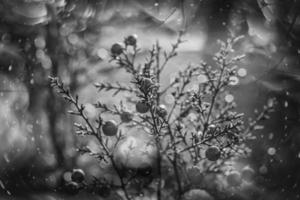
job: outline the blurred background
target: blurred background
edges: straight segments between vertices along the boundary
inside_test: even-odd
[[[256,131],[257,140],[251,142],[252,154],[245,162],[255,169],[257,176],[253,187],[261,192],[261,199],[300,199],[300,132],[299,114],[300,110],[300,0],[151,0],[145,1],[135,0],[0,0],[0,189],[1,199],[56,199],[55,193],[59,187],[61,176],[76,166],[82,168],[90,175],[96,176],[100,173],[109,173],[89,156],[80,156],[76,150],[80,146],[88,145],[97,152],[97,143],[90,138],[75,137],[72,125],[75,119],[67,114],[69,107],[49,86],[48,75],[59,76],[65,84],[69,86],[72,93],[79,95],[86,106],[87,115],[92,119],[98,115],[92,104],[98,99],[109,104],[118,103],[119,98],[111,98],[107,95],[100,96],[92,84],[97,81],[116,81],[127,83],[131,79],[122,71],[116,70],[114,63],[109,63],[110,47],[113,43],[121,41],[129,34],[138,34],[138,47],[142,51],[137,59],[141,64],[149,48],[157,41],[167,50],[171,50],[171,44],[175,42],[179,30],[186,28],[185,42],[179,49],[179,55],[170,62],[164,74],[163,84],[168,84],[177,71],[190,63],[196,63],[204,60],[213,65],[212,56],[218,49],[217,40],[235,36],[244,35],[243,40],[236,46],[237,52],[246,54],[246,58],[238,67],[238,76],[230,91],[238,105],[238,110],[250,117],[265,104],[268,98],[276,97],[278,101],[275,114],[263,124],[266,128]],[[249,199],[247,191],[241,191],[240,199]],[[165,103],[170,103],[170,95],[166,94]]]

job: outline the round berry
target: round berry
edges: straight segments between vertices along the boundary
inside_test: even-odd
[[[107,121],[103,124],[102,129],[103,133],[107,136],[112,136],[116,135],[118,131],[118,127],[116,122],[114,120],[111,120]]]
[[[161,117],[163,118],[167,116],[167,109],[165,105],[161,104],[161,106],[160,104],[157,110],[157,114]]]
[[[185,193],[184,192],[183,199],[186,200],[214,200],[214,199],[209,193],[204,190],[200,189],[192,189],[190,190]]]
[[[111,50],[112,55],[117,56],[121,54],[122,54],[123,50],[123,48],[122,44],[118,43],[116,43],[112,45]]]
[[[81,183],[85,178],[85,174],[83,170],[81,169],[73,169],[71,176],[72,181],[79,183]]]
[[[136,107],[136,111],[143,114],[144,113],[145,113],[149,111],[149,106],[144,102],[139,101],[138,103],[137,101]]]
[[[68,194],[72,194],[73,195],[78,194],[78,193],[80,189],[80,187],[78,183],[71,181],[72,182],[67,182],[65,186],[65,190]]]
[[[121,121],[125,123],[126,123],[130,122],[133,118],[133,114],[131,112],[127,111],[123,111],[120,115]]]
[[[138,38],[136,34],[132,34],[134,35],[129,35],[129,36],[125,38],[125,42],[123,42],[127,45],[132,46],[136,46],[137,42],[137,38]]]
[[[211,161],[215,161],[219,159],[221,155],[220,149],[216,146],[211,146],[207,148],[205,152],[205,155],[207,159]]]
[[[153,84],[152,80],[149,78],[142,78],[140,87],[141,91],[145,93],[150,92],[148,91],[152,88]]]
[[[242,181],[240,173],[236,171],[232,171],[234,172],[230,172],[227,176],[227,181],[228,185],[235,187],[239,186],[240,184],[241,186]]]
[[[248,182],[251,182],[252,181],[255,174],[255,172],[251,167],[247,166],[242,169],[242,174],[241,172],[242,179],[243,179]]]

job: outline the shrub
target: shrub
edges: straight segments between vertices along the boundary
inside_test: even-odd
[[[117,193],[124,199],[132,199],[141,192],[148,190],[159,199],[182,199],[183,195],[195,188],[201,189],[201,180],[191,179],[191,171],[198,169],[196,177],[202,178],[201,174],[208,174],[212,173],[225,174],[231,161],[240,157],[248,155],[251,151],[245,143],[249,140],[254,139],[252,132],[256,129],[256,125],[272,111],[273,103],[268,104],[256,118],[245,123],[242,114],[235,111],[236,105],[233,98],[228,97],[230,84],[232,77],[236,76],[237,64],[245,55],[236,55],[233,46],[241,37],[229,39],[225,42],[219,41],[220,49],[213,57],[216,65],[213,67],[204,62],[195,65],[191,64],[177,74],[173,81],[167,86],[160,85],[161,76],[170,59],[176,56],[178,47],[182,42],[183,32],[180,32],[176,43],[172,45],[172,50],[164,53],[158,42],[153,46],[144,64],[137,64],[135,59],[140,50],[137,44],[137,37],[127,37],[123,44],[113,44],[111,52],[112,61],[117,63],[118,67],[125,70],[132,78],[131,84],[96,83],[95,87],[101,92],[106,91],[114,91],[114,95],[122,92],[131,94],[131,99],[125,104],[134,104],[137,112],[124,117],[123,105],[110,107],[101,101],[96,102],[94,106],[102,112],[94,123],[83,112],[85,108],[79,101],[79,96],[72,96],[69,89],[56,77],[50,77],[51,85],[71,104],[75,107],[71,114],[80,116],[84,120],[84,124],[75,123],[79,135],[92,135],[97,139],[102,150],[98,157],[100,161],[110,163],[119,179],[119,184],[101,177],[101,181],[97,181],[85,187],[103,188],[110,189]],[[104,122],[103,116],[109,116],[114,115],[119,116],[121,120],[126,123],[121,126],[117,126],[117,122],[112,121]],[[174,102],[168,106],[163,105],[162,98],[165,94],[172,95]],[[198,76],[205,77],[205,81],[197,81]],[[83,152],[95,154],[86,148]],[[196,89],[190,90],[191,86]]]

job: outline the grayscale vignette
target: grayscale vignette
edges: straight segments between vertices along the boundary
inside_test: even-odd
[[[300,200],[300,68],[300,0],[97,0],[0,0],[0,200],[208,200]]]

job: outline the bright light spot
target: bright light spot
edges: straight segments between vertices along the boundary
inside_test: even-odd
[[[284,107],[288,107],[288,101],[285,101],[284,103]]]
[[[71,174],[72,176],[71,172],[66,172],[63,174],[63,178],[66,182],[71,181]]]
[[[200,83],[204,83],[208,81],[208,79],[206,75],[200,74],[197,78],[197,79],[199,82]]]
[[[238,77],[234,76],[231,76],[229,79],[229,84],[233,86],[234,86],[238,85],[239,81]]]
[[[41,49],[45,48],[46,44],[44,37],[40,36],[39,36],[35,38],[34,43],[37,48]]]
[[[154,2],[154,6],[157,7],[159,6],[159,3],[156,2],[155,4]]]
[[[271,146],[268,150],[268,154],[272,156],[276,154],[276,149],[272,147]]]
[[[247,70],[244,68],[240,68],[237,72],[238,76],[243,77],[245,77],[247,74]]]
[[[269,136],[269,140],[272,140],[274,138],[274,134],[272,133],[270,133]]]
[[[234,96],[230,94],[228,94],[225,96],[225,100],[228,104],[229,103],[233,102],[234,98]]]
[[[33,125],[31,124],[27,124],[26,129],[28,132],[32,133]]]

